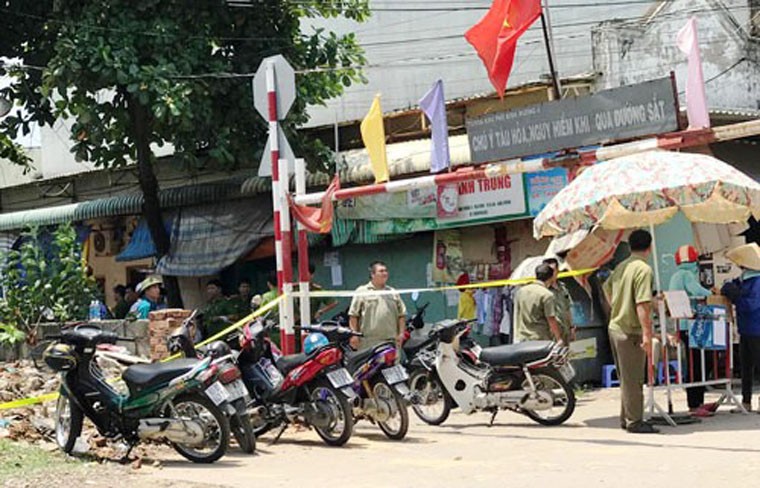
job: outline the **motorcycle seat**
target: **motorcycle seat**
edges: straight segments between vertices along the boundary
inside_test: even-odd
[[[137,393],[145,389],[167,383],[173,379],[189,371],[200,362],[198,359],[191,359],[183,358],[164,363],[138,364],[129,366],[122,375],[123,380],[127,383],[131,393]]]
[[[481,351],[479,359],[483,362],[494,366],[521,365],[544,358],[549,355],[554,345],[553,341],[528,341],[515,344],[485,348]]]
[[[276,365],[280,372],[284,375],[288,373],[292,370],[306,362],[308,358],[308,354],[302,353],[301,354],[297,354],[282,356],[276,360]]]
[[[433,336],[434,337],[414,337],[409,339],[403,346],[403,350],[407,356],[413,356],[418,351],[433,342],[437,339]]]
[[[344,355],[346,362],[346,367],[352,374],[364,363],[371,359],[376,354],[390,346],[396,348],[393,342],[387,341],[389,342],[384,342],[369,348],[364,349],[357,351],[347,351]]]

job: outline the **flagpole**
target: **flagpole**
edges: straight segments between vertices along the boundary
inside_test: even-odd
[[[553,37],[551,31],[551,24],[550,20],[548,0],[542,0],[542,9],[541,18],[543,33],[548,59],[554,94],[554,99],[558,100],[562,98],[560,82],[558,76],[555,66],[554,52]]]

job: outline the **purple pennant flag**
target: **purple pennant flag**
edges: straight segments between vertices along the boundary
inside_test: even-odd
[[[421,108],[429,119],[432,127],[431,162],[431,172],[436,173],[447,169],[450,165],[450,160],[447,119],[444,93],[442,80],[438,80],[419,102]]]

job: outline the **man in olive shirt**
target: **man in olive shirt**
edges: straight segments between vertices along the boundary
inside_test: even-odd
[[[553,285],[549,287],[555,298],[555,307],[556,317],[561,329],[563,342],[568,345],[575,340],[575,328],[572,322],[572,301],[568,291],[564,284],[559,281],[559,261],[554,258],[546,258],[543,262],[551,267],[554,272],[554,276]]]
[[[556,302],[554,294],[549,289],[555,281],[555,274],[552,268],[546,264],[540,264],[535,270],[537,281],[524,286],[519,290],[516,300],[516,311],[515,330],[517,342],[536,340],[553,340],[562,343],[562,335],[556,312]]]
[[[657,429],[643,420],[643,391],[647,354],[652,345],[652,325],[651,314],[653,273],[646,261],[651,251],[652,235],[644,230],[636,230],[628,237],[632,254],[629,258],[619,263],[603,286],[604,293],[610,305],[609,335],[614,358],[621,384],[621,410],[620,417],[621,427],[631,433],[658,433]]]
[[[360,342],[358,337],[353,337],[350,345],[356,349],[371,347],[385,341],[392,341],[399,345],[405,329],[405,322],[406,308],[399,295],[395,293],[374,295],[367,292],[378,291],[392,291],[393,289],[387,286],[388,274],[387,266],[383,262],[375,261],[370,266],[370,282],[357,288],[356,291],[363,293],[353,297],[349,310],[349,324],[351,328],[364,334]]]

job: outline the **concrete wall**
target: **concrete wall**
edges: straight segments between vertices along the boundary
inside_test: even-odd
[[[105,302],[108,307],[113,307],[115,304],[115,297],[113,293],[113,288],[117,285],[127,285],[127,268],[133,268],[137,267],[144,268],[149,268],[153,266],[153,259],[150,258],[136,261],[124,262],[117,262],[114,256],[97,256],[91,255],[89,259],[88,264],[92,267],[95,278],[105,278]]]
[[[757,40],[750,39],[748,24],[748,3],[744,0],[676,0],[666,4],[651,15],[634,21],[608,21],[593,29],[592,37],[594,56],[594,69],[601,75],[598,79],[598,89],[612,88],[668,75],[671,70],[675,72],[679,91],[681,105],[685,106],[684,92],[687,80],[687,60],[675,44],[677,34],[692,14],[697,18],[699,40],[701,51],[708,103],[709,108],[760,108],[760,69],[757,63],[758,48]]]
[[[412,2],[408,6],[395,0],[372,0],[373,17],[365,24],[332,20],[317,24],[340,32],[355,32],[360,44],[365,48],[369,67],[365,71],[369,84],[350,87],[342,98],[328,102],[326,107],[313,107],[310,125],[317,126],[364,118],[375,93],[383,93],[382,104],[384,111],[412,108],[437,79],[444,79],[447,100],[494,92],[482,63],[474,50],[463,37],[464,33],[484,15],[490,2]],[[576,0],[551,0],[549,9],[555,40],[557,69],[562,77],[591,72],[592,66],[590,27],[595,23],[615,18],[631,18],[642,15],[657,2],[632,2],[628,5],[606,5],[602,2],[588,2],[580,8]],[[512,74],[508,86],[512,87],[541,79],[549,70],[539,20],[526,32],[519,42]]]

